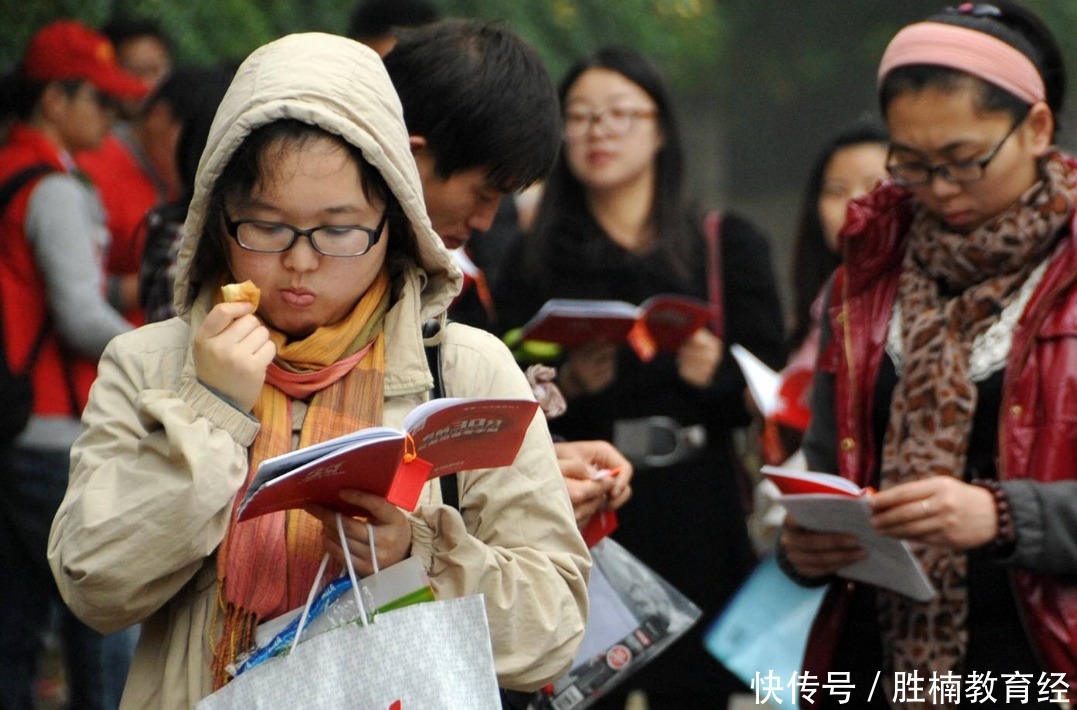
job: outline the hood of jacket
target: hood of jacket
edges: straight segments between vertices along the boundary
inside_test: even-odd
[[[191,293],[190,266],[203,231],[209,199],[216,181],[243,140],[256,128],[283,119],[294,119],[324,129],[358,148],[371,165],[380,171],[401,206],[416,235],[418,267],[427,275],[422,294],[421,316],[424,320],[442,315],[460,289],[462,274],[433,230],[426,212],[422,187],[410,149],[401,103],[377,53],[349,38],[323,33],[303,33],[285,36],[255,50],[239,68],[216,113],[200,163],[178,255],[174,301],[178,314],[186,314],[197,294]]]

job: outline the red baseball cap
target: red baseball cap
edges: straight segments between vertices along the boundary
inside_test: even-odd
[[[22,73],[27,80],[38,82],[59,81],[73,79],[85,80],[104,93],[118,99],[141,99],[150,91],[141,80],[123,70],[118,64],[113,46],[105,36],[74,20],[57,20],[38,31],[30,41],[22,61]]]

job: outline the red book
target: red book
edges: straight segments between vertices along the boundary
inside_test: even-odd
[[[550,299],[521,330],[522,339],[552,342],[567,347],[574,347],[592,341],[620,343],[627,341],[644,361],[652,359],[657,351],[676,351],[691,334],[708,323],[711,316],[710,305],[698,299],[677,295],[657,295],[648,299],[638,306],[623,301],[582,299]]]
[[[776,500],[800,526],[810,530],[848,534],[856,537],[866,556],[836,571],[837,575],[887,588],[924,602],[934,597],[937,592],[906,540],[880,535],[872,524],[871,488],[862,488],[847,479],[831,474],[763,465],[760,471],[782,491]]]
[[[340,489],[353,488],[375,493],[401,508],[414,511],[424,484],[430,479],[459,471],[512,465],[539,405],[531,400],[497,399],[438,398],[418,406],[406,416],[402,430],[385,427],[372,427],[262,461],[239,507],[238,520],[244,520],[272,512],[317,504],[350,515],[364,516],[368,511],[344,503],[339,497]]]
[[[586,526],[581,530],[581,534],[587,547],[591,548],[618,528],[619,521],[615,510],[601,510],[593,514],[593,515]]]
[[[761,467],[761,472],[776,485],[782,495],[824,494],[851,497],[856,497],[872,491],[870,488],[861,488],[849,480],[836,475],[811,471],[806,471],[775,466],[766,465]]]

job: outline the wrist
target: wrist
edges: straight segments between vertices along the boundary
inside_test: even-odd
[[[1008,496],[997,479],[975,479],[970,483],[985,490],[991,494],[995,506],[996,520],[996,533],[993,539],[986,544],[999,556],[1006,556],[1012,552],[1016,542],[1016,530],[1013,520]]]

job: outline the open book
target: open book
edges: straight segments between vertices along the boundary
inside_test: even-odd
[[[691,334],[708,323],[711,317],[710,305],[698,299],[677,295],[655,295],[638,306],[623,301],[582,299],[550,299],[521,330],[521,339],[553,342],[569,348],[593,341],[620,343],[627,341],[644,361],[650,361],[658,351],[676,351]]]
[[[751,395],[760,413],[765,417],[771,417],[780,407],[780,397],[781,375],[767,365],[755,355],[738,343],[732,343],[729,348],[729,352],[733,355],[743,374]]]
[[[244,520],[268,513],[316,504],[350,515],[365,515],[367,511],[344,503],[339,497],[340,489],[355,488],[380,495],[397,506],[414,511],[424,484],[430,479],[459,471],[512,465],[539,404],[530,400],[496,399],[438,398],[419,405],[405,417],[402,431],[387,427],[372,427],[265,460],[260,465],[239,506],[238,520]]]
[[[761,472],[778,487],[782,494],[776,499],[795,519],[798,524],[811,530],[855,534],[868,556],[837,571],[840,576],[888,588],[920,601],[934,598],[936,591],[906,541],[879,535],[871,525],[868,497],[872,490],[860,488],[846,479],[830,474],[763,465]]]

